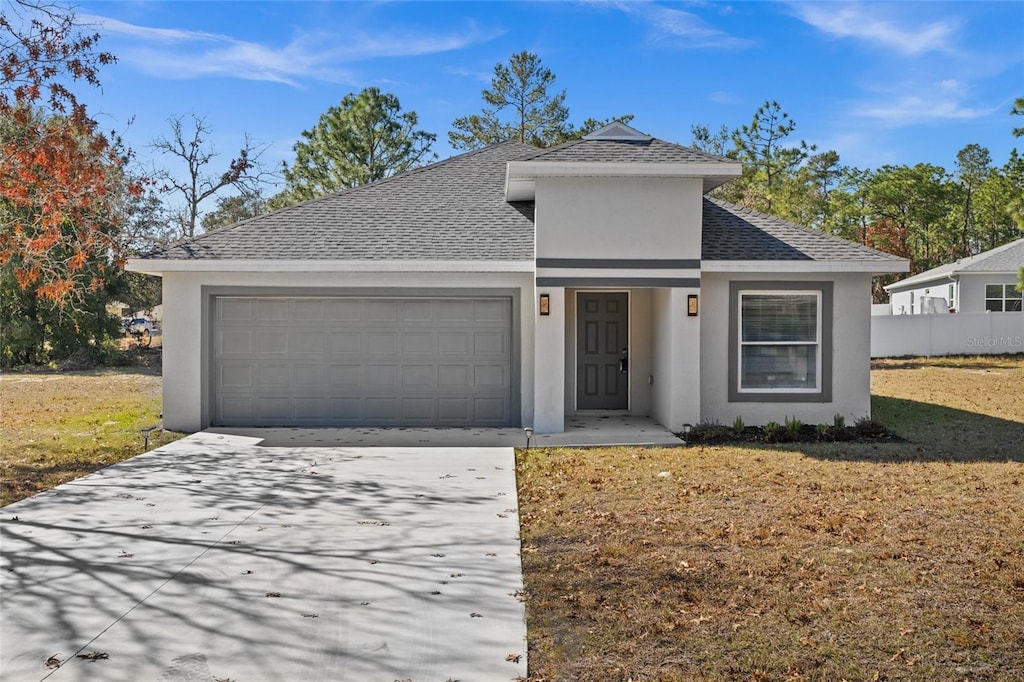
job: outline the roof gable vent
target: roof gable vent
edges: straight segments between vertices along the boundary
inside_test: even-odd
[[[646,135],[635,129],[619,121],[615,121],[589,134],[583,136],[582,140],[618,141],[641,142],[648,142],[654,139],[652,136]]]

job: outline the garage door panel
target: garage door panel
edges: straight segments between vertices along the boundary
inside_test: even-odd
[[[503,422],[507,417],[506,400],[502,398],[476,398],[474,401],[474,419],[483,422]]]
[[[265,426],[299,425],[390,426],[408,425],[497,426],[513,424],[512,377],[512,307],[510,298],[364,298],[362,297],[226,297],[214,299],[214,424]]]
[[[368,299],[364,301],[365,313],[365,320],[368,322],[394,322],[398,321],[398,302],[391,299]]]
[[[257,304],[257,319],[261,322],[289,322],[289,300],[285,299],[258,299]]]
[[[478,365],[474,367],[474,385],[477,387],[494,387],[499,388],[507,385],[508,379],[505,367],[497,365]]]
[[[327,374],[329,377],[329,386],[333,388],[358,387],[363,385],[363,367],[360,365],[331,365],[328,369]]]
[[[406,388],[433,388],[437,386],[435,368],[433,365],[406,365],[401,368],[402,380],[402,386]]]
[[[476,301],[474,305],[474,322],[491,322],[501,324],[507,319],[507,308],[504,302],[500,300],[487,300],[485,301]]]
[[[470,386],[469,379],[471,375],[471,367],[464,365],[440,365],[438,368],[438,387],[447,389],[466,388]]]
[[[436,303],[430,300],[407,300],[401,302],[399,309],[400,320],[404,322],[433,322]]]
[[[479,332],[474,334],[474,351],[476,355],[505,355],[507,351],[507,347],[506,343],[508,338],[507,334],[500,332]]]
[[[279,356],[283,357],[287,355],[288,347],[288,333],[284,330],[279,331],[258,331],[256,334],[256,354],[260,356]]]
[[[223,365],[218,374],[218,387],[251,389],[253,383],[253,374],[252,367],[247,364],[239,365]]]
[[[311,389],[321,389],[326,388],[328,375],[324,371],[324,367],[317,365],[299,365],[292,368],[292,379],[294,386],[302,392],[307,392]]]
[[[362,302],[357,299],[328,299],[325,303],[325,315],[327,320],[338,322],[360,322],[362,319]]]
[[[365,415],[368,420],[380,422],[397,422],[399,402],[397,398],[367,398],[365,401]]]
[[[294,400],[286,396],[265,396],[257,395],[252,399],[253,409],[253,415],[255,419],[265,420],[269,423],[281,420],[291,420],[295,418],[294,407]]]
[[[323,358],[326,347],[326,335],[321,331],[297,330],[289,333],[287,344],[287,348],[289,357],[295,357],[308,356],[319,360]]]
[[[399,368],[393,365],[367,365],[364,370],[365,386],[370,389],[382,387],[393,388],[398,386],[398,372]]]
[[[471,347],[472,333],[467,331],[447,331],[438,333],[438,352],[441,354],[454,355],[465,355],[469,353]]]
[[[300,322],[312,321],[317,322],[325,320],[325,301],[321,299],[299,299],[294,302],[294,311],[293,320]]]
[[[327,333],[329,353],[334,356],[357,354],[361,353],[363,348],[363,336],[362,332],[356,331],[331,331]]]
[[[366,352],[372,355],[397,355],[399,347],[399,334],[396,332],[386,332],[372,331],[366,333]]]
[[[218,313],[218,320],[222,322],[242,321],[246,322],[250,322],[254,319],[253,314],[255,303],[254,299],[242,299],[227,298],[219,300]]]
[[[435,420],[435,400],[432,398],[404,398],[400,400],[401,413],[400,417],[403,422],[408,423],[418,421],[422,421],[429,422]]]
[[[223,397],[218,402],[218,406],[220,413],[225,421],[229,422],[239,422],[243,423],[251,421],[253,417],[252,403],[252,399],[248,397]]]
[[[287,388],[291,382],[289,365],[284,364],[261,364],[256,367],[255,373],[256,377],[255,386],[258,389],[274,389]]]
[[[402,352],[404,355],[435,354],[435,334],[428,332],[416,332],[414,333],[407,333],[402,335]]]

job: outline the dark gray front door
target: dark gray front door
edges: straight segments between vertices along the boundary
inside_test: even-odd
[[[623,356],[628,344],[628,293],[577,292],[577,410],[607,410],[628,409],[628,357],[623,364]]]

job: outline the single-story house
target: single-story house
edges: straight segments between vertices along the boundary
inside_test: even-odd
[[[1024,265],[1024,237],[982,253],[934,268],[884,287],[890,295],[891,313],[896,315],[956,312],[961,313],[1022,311],[1022,295],[1016,289],[1020,270]]]
[[[521,426],[543,433],[562,432],[567,415],[606,411],[648,416],[674,430],[706,420],[760,424],[793,416],[807,423],[831,422],[836,413],[852,420],[869,414],[870,281],[873,274],[908,271],[908,261],[705,196],[708,191],[742,174],[740,163],[650,137],[618,122],[577,140],[546,150],[515,142],[497,144],[373,183],[305,202],[176,244],[129,262],[129,269],[163,277],[164,317],[164,425],[189,432],[212,426]]]

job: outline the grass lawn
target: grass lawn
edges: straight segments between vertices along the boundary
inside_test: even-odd
[[[877,361],[872,369],[873,415],[909,441],[905,443],[649,449],[520,450],[518,466],[531,680],[1018,680],[1024,670],[1024,357]]]
[[[21,373],[4,372],[0,378],[0,505],[6,505],[145,451],[141,429],[160,423],[161,381],[159,369],[140,367],[96,371],[63,373],[43,372]],[[168,442],[181,435],[154,431],[149,442],[151,447]]]

